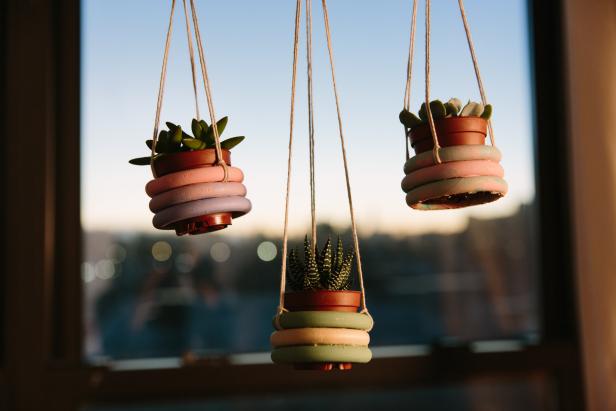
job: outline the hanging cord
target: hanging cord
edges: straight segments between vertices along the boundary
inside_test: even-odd
[[[311,209],[311,228],[312,248],[316,253],[317,245],[317,231],[316,208],[315,170],[314,153],[314,119],[313,96],[312,71],[312,15],[311,10],[312,0],[306,0],[306,32],[307,78],[308,111],[309,145],[310,181]]]
[[[294,118],[295,99],[297,66],[299,43],[299,34],[301,14],[301,0],[297,0],[296,4],[295,25],[294,45],[293,52],[293,63],[291,95],[290,112],[290,126],[288,152],[288,157],[287,176],[285,202],[284,228],[283,235],[282,261],[280,285],[279,305],[275,319],[276,328],[280,330],[279,317],[283,312],[287,311],[284,307],[284,296],[286,285],[287,257],[288,245],[288,226],[289,204],[292,163],[292,146],[293,140]]]
[[[169,53],[171,36],[172,35],[173,21],[176,0],[172,0],[170,15],[166,37],[165,46],[161,71],[155,117],[155,121],[151,149],[151,157],[154,158],[159,129],[160,116],[161,112],[166,78],[168,57]],[[153,161],[151,161],[150,164],[152,172],[155,176]]]
[[[430,0],[426,0],[425,22],[426,28],[425,38],[426,48],[425,73],[425,101],[426,109],[429,125],[433,140],[434,147],[433,148],[433,156],[434,160],[437,164],[441,163],[440,155],[439,153],[440,147],[430,106],[430,92],[429,94],[430,86]]]
[[[410,111],[410,96],[412,72],[412,68],[414,52],[415,33],[416,25],[417,0],[413,0],[412,14],[411,19],[411,24],[409,48],[409,55],[407,65],[407,76],[403,107],[405,110]],[[409,133],[410,129],[404,126],[405,134],[406,160],[410,159],[409,144]]]
[[[483,105],[488,104],[486,95],[481,76],[478,62],[475,51],[474,46],[471,35],[470,28],[468,23],[464,6],[463,0],[458,0],[461,15],[471,56],[478,85]],[[490,136],[490,139],[492,146],[495,146],[495,138],[492,124],[491,120],[488,120],[488,128]]]
[[[336,105],[341,148],[345,173],[346,185],[351,220],[353,240],[355,251],[357,266],[361,296],[361,312],[369,315],[366,304],[366,300],[360,251],[354,212],[348,167],[343,131],[341,111],[335,76],[335,69],[330,29],[326,0],[322,0],[323,11],[328,49],[333,87]]]
[[[205,57],[201,34],[200,33],[194,0],[190,0],[193,23],[199,55],[202,74],[208,107],[209,114],[214,136],[217,161],[217,164],[223,167],[224,177],[222,181],[227,182],[229,177],[228,166],[222,156],[222,151],[219,134],[216,122],[215,111],[212,99],[212,95],[210,83],[207,70]]]
[[[187,8],[186,4],[186,0],[183,0],[183,6],[185,18],[186,31],[187,35],[188,48],[191,67],[192,81],[195,100],[196,118],[198,122],[200,120],[200,116],[198,100],[198,96],[196,78],[196,74],[194,58],[194,53],[193,44],[190,27]]]

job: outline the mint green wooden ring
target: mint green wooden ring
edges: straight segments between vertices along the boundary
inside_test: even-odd
[[[305,328],[343,328],[356,329],[370,331],[374,323],[372,317],[367,314],[348,312],[324,311],[298,311],[296,312],[285,312],[274,318],[273,324],[275,328],[280,329]]]
[[[274,349],[271,354],[271,358],[274,363],[281,364],[306,363],[325,363],[329,362],[336,363],[367,363],[372,359],[372,354],[369,348],[364,346],[334,345],[316,345],[312,346],[300,346],[282,347]]]
[[[439,156],[442,162],[462,161],[473,160],[488,160],[496,162],[500,162],[502,156],[500,152],[496,147],[489,145],[458,145],[454,146],[444,147],[439,150]],[[432,149],[419,154],[408,159],[404,166],[404,173],[407,174],[419,169],[435,165]]]

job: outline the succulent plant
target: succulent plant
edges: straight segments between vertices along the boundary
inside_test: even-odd
[[[214,129],[203,120],[192,119],[191,126],[192,136],[186,133],[181,126],[170,122],[166,122],[168,130],[161,130],[158,136],[155,149],[156,157],[168,154],[189,151],[201,150],[215,147]],[[221,142],[221,148],[226,149],[230,149],[234,147],[244,140],[245,136],[232,137]],[[150,165],[152,158],[151,156],[132,159],[128,162],[135,165]],[[225,116],[216,122],[218,132],[220,137],[221,136],[228,122],[228,117]],[[152,148],[153,140],[146,140],[146,144],[150,149]]]
[[[331,239],[329,237],[321,252],[318,252],[317,247],[312,247],[311,239],[310,241],[306,235],[304,242],[304,257],[303,262],[300,260],[297,249],[293,249],[289,252],[288,261],[287,280],[290,287],[293,291],[320,290],[328,290],[332,291],[349,290],[351,287],[351,276],[352,264],[354,256],[353,252],[349,252],[345,254],[343,244],[340,238],[338,238],[336,249],[334,253]]]
[[[444,104],[439,100],[434,100],[430,102],[430,110],[434,119],[450,117],[480,117],[489,120],[492,114],[492,106],[488,104],[484,106],[482,103],[473,102],[469,101],[463,108],[461,101],[456,98],[452,98]],[[422,103],[417,116],[404,108],[399,115],[400,122],[408,129],[413,129],[428,122],[428,117],[425,103]]]

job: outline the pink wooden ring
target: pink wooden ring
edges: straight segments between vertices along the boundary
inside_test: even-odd
[[[184,220],[204,215],[227,212],[231,212],[234,219],[248,213],[251,209],[251,204],[249,200],[244,197],[238,196],[232,197],[223,197],[203,199],[189,202],[172,206],[161,211],[155,214],[153,218],[153,224],[155,228],[164,229],[173,229],[172,224]]]
[[[406,201],[409,206],[415,209],[422,210],[436,210],[460,208],[494,201],[506,194],[508,188],[507,184],[502,178],[494,176],[478,176],[476,177],[454,178],[422,185],[409,191],[406,196]]]
[[[224,177],[224,171],[222,166],[212,166],[186,170],[165,175],[154,179],[147,183],[146,188],[146,193],[152,197],[162,192],[172,190],[179,187],[197,183],[221,182]],[[242,182],[244,177],[242,171],[238,168],[228,166],[228,180],[232,182]]]
[[[412,172],[403,179],[401,185],[403,191],[407,192],[421,185],[447,179],[461,177],[486,176],[496,176],[502,178],[504,174],[503,168],[496,162],[488,160],[472,160],[470,161],[455,161],[443,163],[419,169]]]
[[[209,198],[236,196],[246,196],[246,188],[242,183],[234,182],[215,182],[213,183],[200,183],[179,187],[170,191],[166,191],[154,196],[150,201],[149,205],[151,212],[157,212],[173,205],[179,204],[202,199]]]
[[[488,160],[500,162],[501,158],[501,153],[496,147],[489,145],[458,145],[456,146],[444,147],[439,150],[439,155],[442,162],[462,161],[473,160]],[[404,166],[404,173],[409,174],[418,169],[435,165],[432,150],[419,154],[407,160]]]
[[[271,335],[270,340],[271,344],[274,348],[285,346],[308,345],[340,345],[363,346],[368,346],[370,339],[369,335],[366,331],[361,330],[338,328],[299,328],[276,331]]]

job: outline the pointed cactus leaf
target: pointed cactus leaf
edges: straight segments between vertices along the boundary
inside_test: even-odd
[[[412,113],[407,110],[402,110],[399,115],[400,122],[407,128],[412,129],[422,124],[424,124],[423,123],[419,117]]]
[[[491,118],[492,114],[492,106],[491,104],[487,104],[484,108],[482,114],[481,113],[481,118],[488,120]]]
[[[157,143],[162,142],[168,142],[169,140],[169,132],[166,130],[161,130],[159,133],[157,140]]]
[[[205,143],[202,141],[198,139],[188,138],[182,140],[182,144],[187,147],[194,150],[199,150],[205,148]]]
[[[151,157],[149,155],[148,157],[144,157],[136,158],[129,160],[129,163],[135,165],[149,165],[151,161]]]
[[[244,140],[246,138],[243,136],[236,136],[238,137],[233,137],[225,140],[221,142],[221,148],[229,150],[236,146]]]
[[[225,129],[228,122],[228,116],[225,116],[216,122],[217,129],[219,137],[222,135]]]
[[[170,122],[166,122],[166,124],[168,128],[171,132],[176,131],[174,130],[178,128],[179,127],[175,124]]]
[[[204,141],[206,141],[206,135],[208,134],[209,130],[209,126],[206,122],[205,120],[200,120],[200,124],[202,131],[201,130],[201,134],[199,137],[195,136],[195,138],[198,138]]]
[[[151,150],[152,149],[153,141],[154,140],[149,139],[147,141],[146,139],[146,143],[147,147]]]

